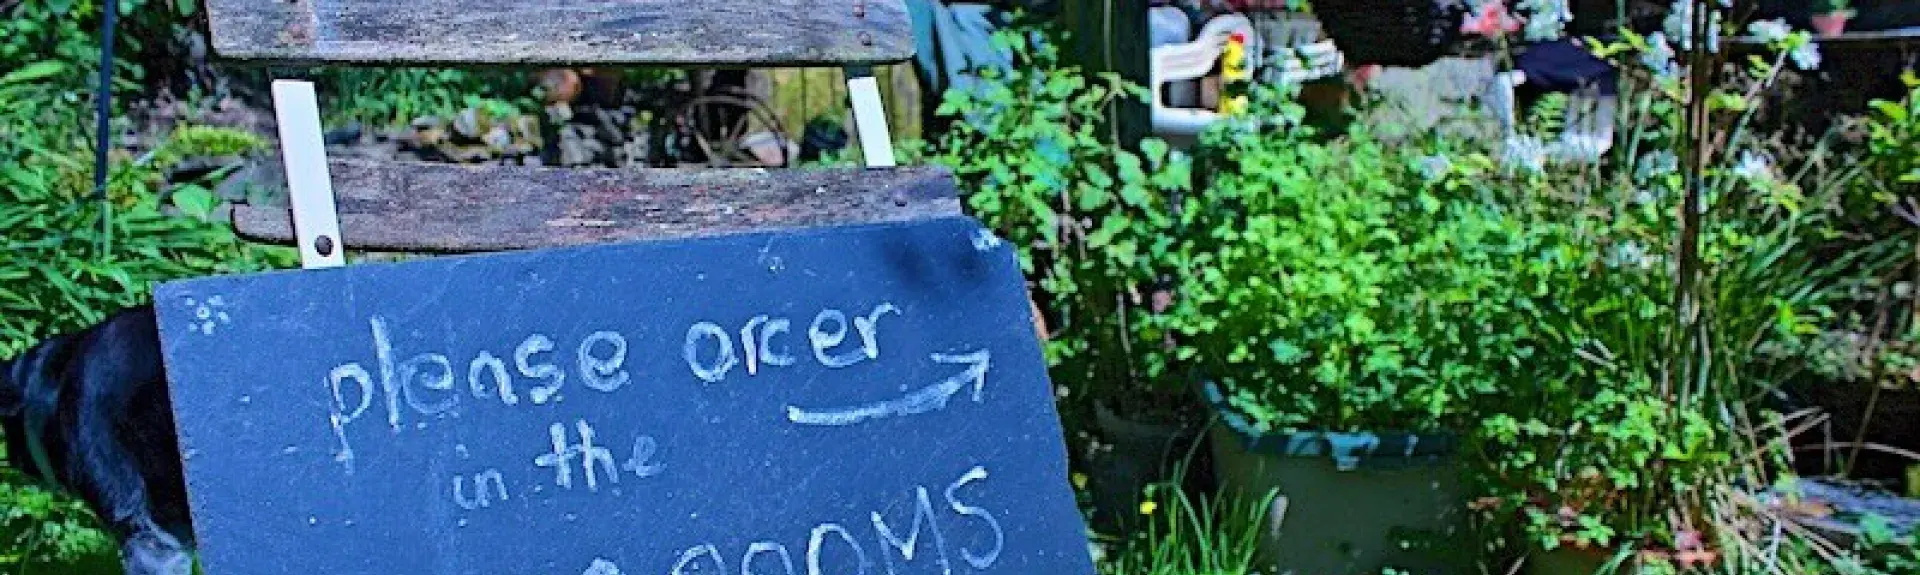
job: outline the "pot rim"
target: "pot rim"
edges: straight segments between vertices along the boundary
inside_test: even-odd
[[[1299,431],[1291,432],[1270,432],[1256,429],[1248,416],[1228,403],[1217,382],[1207,378],[1197,378],[1199,390],[1205,403],[1216,415],[1220,424],[1238,440],[1239,446],[1250,453],[1282,457],[1331,457],[1340,469],[1347,470],[1358,467],[1363,459],[1400,462],[1425,461],[1449,458],[1463,450],[1457,433],[1418,433],[1387,430],[1368,432]]]

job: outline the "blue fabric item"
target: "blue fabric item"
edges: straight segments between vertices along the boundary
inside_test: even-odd
[[[1527,85],[1544,92],[1570,92],[1594,84],[1602,96],[1612,96],[1617,94],[1617,71],[1607,62],[1594,56],[1589,50],[1577,45],[1571,40],[1558,40],[1529,45],[1516,59],[1515,68],[1524,73]]]
[[[966,72],[984,67],[1010,71],[1012,66],[1011,55],[994,49],[991,44],[991,35],[999,27],[993,18],[998,8],[984,4],[947,4],[934,0],[906,0],[912,23],[916,52],[915,62],[919,72],[929,85],[933,98],[953,87],[970,88],[977,79],[970,77]]]

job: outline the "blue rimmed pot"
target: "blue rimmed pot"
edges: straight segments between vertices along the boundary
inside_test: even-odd
[[[1259,542],[1259,559],[1280,574],[1380,573],[1384,567],[1425,574],[1468,573],[1475,545],[1468,543],[1467,509],[1458,437],[1446,434],[1293,432],[1279,433],[1258,431],[1247,416],[1230,406],[1216,383],[1201,383],[1203,396],[1217,417],[1209,432],[1216,480],[1222,493],[1244,501],[1276,494]]]

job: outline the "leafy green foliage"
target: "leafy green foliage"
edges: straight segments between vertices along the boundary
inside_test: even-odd
[[[1163,335],[1153,325],[1154,300],[1171,276],[1172,196],[1190,188],[1189,160],[1154,139],[1142,143],[1139,154],[1119,146],[1104,118],[1121,98],[1141,98],[1142,91],[1113,75],[1092,76],[1060,62],[1059,41],[1045,28],[1022,26],[997,31],[993,45],[1011,54],[1018,63],[1010,72],[984,71],[978,89],[950,88],[937,113],[958,119],[953,130],[934,142],[927,160],[953,169],[972,214],[1017,248],[1022,269],[1037,283],[1038,299],[1059,317],[1047,349],[1055,378],[1071,390],[1123,402],[1159,393],[1181,393],[1183,380],[1165,373]]]
[[[291,252],[242,245],[224,225],[212,222],[213,196],[205,185],[189,184],[163,190],[165,174],[187,157],[242,154],[257,150],[263,143],[251,134],[194,126],[179,127],[167,139],[135,158],[116,150],[106,198],[93,198],[90,73],[99,54],[90,27],[97,23],[98,5],[88,0],[49,1],[22,0],[0,26],[0,94],[0,255],[0,357],[10,356],[50,334],[75,330],[117,309],[146,300],[154,281],[291,264]],[[0,475],[0,567],[67,562],[109,550],[109,541],[83,506],[69,498],[43,490],[16,474]],[[123,62],[117,79],[124,88],[140,77],[139,68]],[[142,7],[142,2],[120,2],[123,15]]]
[[[315,70],[317,85],[323,87],[321,107],[326,124],[335,125],[357,122],[376,128],[403,126],[421,117],[449,118],[468,108],[475,108],[497,118],[539,109],[522,81],[505,74],[441,68],[362,68],[340,67]]]
[[[1741,499],[1782,472],[1784,416],[1767,411],[1766,399],[1804,365],[1806,355],[1821,344],[1814,336],[1859,279],[1883,275],[1904,251],[1890,241],[1849,239],[1840,234],[1846,206],[1861,190],[1847,170],[1801,185],[1802,166],[1777,165],[1759,150],[1758,137],[1746,132],[1755,95],[1715,86],[1702,102],[1714,121],[1732,125],[1729,138],[1715,142],[1694,183],[1681,166],[1692,144],[1683,140],[1687,101],[1676,78],[1648,68],[1648,40],[1628,34],[1624,41],[1598,49],[1635,74],[1622,90],[1622,143],[1602,167],[1555,167],[1528,178],[1483,180],[1478,185],[1531,188],[1521,208],[1552,214],[1566,241],[1558,250],[1574,263],[1549,276],[1554,305],[1538,306],[1531,325],[1539,334],[1540,353],[1515,373],[1524,381],[1486,411],[1481,428],[1489,504],[1499,518],[1516,519],[1528,545],[1539,550],[1565,545],[1634,552],[1644,571],[1663,572],[1714,557],[1731,572],[1761,572],[1778,559],[1753,550],[1780,546],[1738,540],[1752,534],[1732,527],[1762,520]],[[1745,68],[1758,90],[1770,84],[1786,55]],[[1680,208],[1690,193],[1699,199],[1698,222],[1690,224]],[[1798,161],[1809,164],[1834,161],[1824,145]],[[1689,237],[1697,241],[1697,261],[1684,263],[1681,247]]]
[[[1530,227],[1521,215],[1499,208],[1497,190],[1462,187],[1456,182],[1487,177],[1493,166],[1481,155],[1466,162],[1421,166],[1424,158],[1374,140],[1366,129],[1357,129],[1341,140],[1323,141],[1298,123],[1301,112],[1275,91],[1262,96],[1264,116],[1287,118],[1281,125],[1234,124],[1209,135],[1206,193],[1187,199],[1181,210],[1180,277],[1188,278],[1165,324],[1179,336],[1178,358],[1226,387],[1230,403],[1265,431],[1455,431],[1470,426],[1477,398],[1503,391],[1504,372],[1533,354],[1524,311],[1543,295],[1533,277],[1558,261],[1542,250],[1551,227]]]

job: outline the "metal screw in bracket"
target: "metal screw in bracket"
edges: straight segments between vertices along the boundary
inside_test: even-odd
[[[318,254],[323,257],[327,257],[331,256],[334,250],[334,243],[331,237],[326,235],[319,235],[315,241],[315,249]]]

